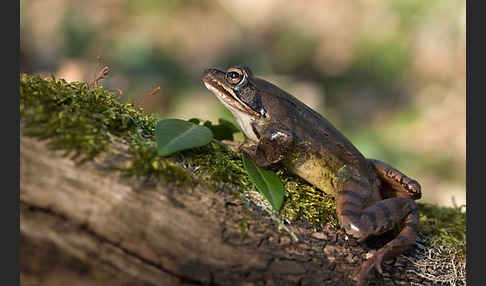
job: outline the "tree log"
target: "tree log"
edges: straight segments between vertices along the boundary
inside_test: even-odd
[[[114,162],[113,158],[105,158],[79,165],[68,158],[62,156],[62,152],[49,150],[44,142],[21,135],[20,169],[21,273],[21,285],[355,285],[348,275],[366,258],[366,253],[373,250],[349,237],[342,231],[325,226],[318,232],[302,221],[289,225],[289,229],[300,239],[294,242],[288,232],[281,230],[265,211],[237,196],[231,187],[223,184],[214,191],[199,185],[192,188],[182,187],[123,176],[107,167]],[[414,267],[402,257],[384,266],[385,275],[374,278],[374,285],[389,285],[402,281],[430,284],[409,271]]]

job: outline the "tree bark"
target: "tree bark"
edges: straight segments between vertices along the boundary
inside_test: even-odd
[[[109,168],[114,158],[104,158],[78,166],[59,151],[49,151],[44,142],[21,136],[20,160],[20,221],[21,245],[20,250],[21,272],[21,285],[355,285],[348,275],[366,258],[369,248],[346,236],[343,231],[325,227],[317,232],[305,223],[295,223],[289,226],[300,240],[295,243],[287,232],[279,230],[267,213],[234,194],[231,187],[222,183],[215,192],[201,185],[190,189],[166,184],[148,182],[142,179],[124,177]],[[392,285],[394,281],[413,281],[427,285],[422,279],[406,271],[413,267],[400,257],[391,264],[384,265],[385,275],[374,278],[375,285]],[[404,266],[397,267],[397,261]]]

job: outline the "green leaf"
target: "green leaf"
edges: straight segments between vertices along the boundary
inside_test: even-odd
[[[214,135],[215,139],[220,140],[234,140],[233,136],[233,132],[234,133],[240,132],[239,128],[229,121],[223,119],[219,119],[219,124],[217,125],[213,125],[210,121],[206,121],[203,125],[209,128],[210,128]]]
[[[165,119],[167,120],[162,120],[157,123],[155,131],[155,138],[157,143],[158,153],[161,156],[166,156],[176,152],[202,146],[208,144],[213,138],[211,130],[204,126],[199,126],[187,121],[176,119]]]
[[[257,188],[271,204],[273,209],[278,212],[282,206],[284,198],[284,194],[285,190],[282,182],[278,176],[274,172],[260,168],[256,165],[249,156],[243,153],[243,164],[248,174],[251,181],[255,184]]]

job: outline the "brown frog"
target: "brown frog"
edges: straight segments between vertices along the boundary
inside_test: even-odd
[[[379,235],[399,225],[400,233],[354,271],[353,278],[364,285],[374,269],[382,273],[381,263],[400,254],[415,243],[418,219],[418,210],[414,201],[422,197],[420,184],[384,162],[365,158],[347,138],[343,135],[326,119],[293,96],[267,81],[254,76],[248,67],[238,65],[224,71],[212,68],[205,70],[202,79],[205,85],[234,115],[247,139],[240,149],[251,157],[261,168],[280,161],[289,170],[325,192],[335,196],[337,213],[340,224],[346,232],[362,242],[372,235]]]

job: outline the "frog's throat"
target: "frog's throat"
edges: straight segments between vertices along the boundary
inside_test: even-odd
[[[207,89],[211,91],[224,105],[232,111],[235,109],[239,111],[247,114],[251,117],[255,117],[255,119],[262,117],[260,114],[249,107],[238,97],[232,89],[221,83],[217,80],[213,79],[205,80],[204,79],[204,83]]]

